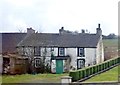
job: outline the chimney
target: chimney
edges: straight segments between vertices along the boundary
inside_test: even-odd
[[[64,33],[64,27],[61,27],[61,29],[59,29],[59,33],[62,34]]]
[[[32,29],[32,27],[28,28],[27,29],[27,35],[31,35],[31,34],[35,33],[35,30]]]
[[[102,31],[100,27],[100,24],[98,24],[98,28],[96,28],[96,34],[102,35]]]
[[[83,33],[85,33],[85,30],[83,29],[80,31]]]

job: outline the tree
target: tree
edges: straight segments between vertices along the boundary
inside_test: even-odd
[[[111,39],[115,39],[116,37],[117,36],[113,33],[112,33],[108,35],[108,38]]]
[[[104,35],[103,34],[103,39],[117,39],[119,37],[113,33],[110,33],[110,34],[106,36]]]

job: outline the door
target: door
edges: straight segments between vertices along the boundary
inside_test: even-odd
[[[77,68],[80,69],[84,67],[85,67],[85,60],[83,59],[78,59],[77,62]]]
[[[56,60],[56,73],[58,74],[63,73],[63,60]]]

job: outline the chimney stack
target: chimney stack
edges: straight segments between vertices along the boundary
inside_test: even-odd
[[[59,33],[62,34],[64,33],[64,27],[61,27],[61,29],[59,29]]]
[[[85,33],[85,30],[83,29],[80,31],[83,33]]]
[[[35,33],[35,30],[32,29],[32,27],[28,28],[27,29],[27,33],[30,34]]]
[[[96,34],[102,35],[102,31],[100,27],[100,24],[98,24],[98,28],[96,28]]]
[[[32,27],[28,28],[27,29],[27,36],[31,35],[31,34],[35,33],[35,30],[32,29]]]

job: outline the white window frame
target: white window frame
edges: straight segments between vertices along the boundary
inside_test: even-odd
[[[65,48],[59,48],[59,56],[65,56]]]
[[[84,54],[84,48],[78,48],[78,56],[81,57],[85,57]],[[82,54],[81,55],[81,53],[82,53]]]
[[[36,68],[40,67],[41,61],[41,59],[39,58],[35,58],[35,66]]]
[[[78,62],[77,66],[79,67],[76,68],[80,69],[84,67],[85,67],[85,61],[82,59],[78,59],[77,64]]]

